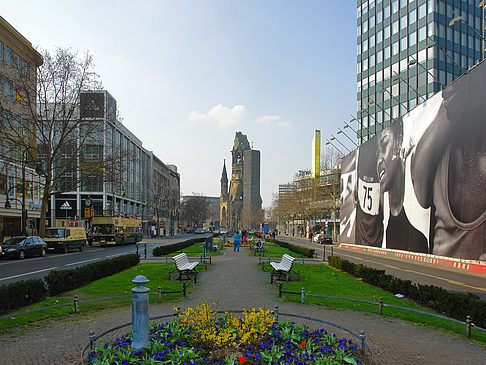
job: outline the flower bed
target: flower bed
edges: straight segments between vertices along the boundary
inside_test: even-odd
[[[329,334],[323,329],[311,331],[305,326],[300,326],[292,322],[274,322],[272,314],[267,310],[257,310],[245,311],[242,318],[238,318],[228,313],[218,318],[215,306],[204,303],[194,309],[190,308],[180,315],[178,320],[165,323],[152,323],[150,330],[150,343],[146,351],[132,351],[131,346],[131,333],[119,338],[112,344],[102,344],[93,352],[88,354],[88,361],[95,364],[186,364],[190,365],[209,364],[330,364],[360,364],[357,355],[357,346],[350,340],[337,338],[336,334]]]

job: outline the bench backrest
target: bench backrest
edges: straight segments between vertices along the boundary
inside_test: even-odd
[[[286,268],[286,269],[290,270],[292,267],[293,263],[295,260],[295,258],[287,254],[284,254],[282,257],[280,264]]]
[[[177,268],[179,268],[188,263],[188,259],[186,254],[185,253],[181,253],[181,254],[174,256],[173,259]]]

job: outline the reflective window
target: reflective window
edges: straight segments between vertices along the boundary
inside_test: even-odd
[[[403,51],[407,49],[408,47],[407,37],[406,36],[404,37],[400,40],[400,51]]]
[[[392,23],[392,34],[397,34],[399,30],[399,27],[398,20]]]
[[[399,46],[398,41],[392,44],[392,55],[397,55],[399,51]]]
[[[389,25],[385,27],[384,30],[384,39],[386,39],[390,37],[390,25]]]
[[[406,14],[404,15],[400,18],[400,29],[402,30],[407,28],[407,16]]]
[[[417,18],[416,17],[416,11],[415,9],[411,11],[410,10],[409,17],[409,25],[410,25],[416,22]]]
[[[426,16],[426,5],[425,3],[421,5],[420,5],[418,9],[418,18],[420,19]]]
[[[383,40],[383,33],[381,30],[377,32],[376,37],[376,43],[378,44],[382,42]]]
[[[392,3],[392,14],[396,13],[398,10],[398,0],[394,0]]]
[[[381,10],[378,13],[377,11],[376,18],[376,23],[378,24],[382,22],[383,18],[383,14]]]
[[[383,53],[381,50],[377,52],[376,57],[376,63],[378,64],[382,62],[383,60]]]
[[[416,44],[417,34],[415,31],[411,33],[410,32],[409,39],[409,46],[412,46]]]

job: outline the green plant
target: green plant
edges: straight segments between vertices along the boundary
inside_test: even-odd
[[[195,238],[169,245],[159,246],[155,248],[154,248],[152,252],[154,256],[162,256],[170,254],[176,252],[193,245],[197,243],[200,243],[205,241],[205,237],[200,237],[202,238]]]
[[[315,256],[315,250],[285,242],[277,240],[278,239],[272,239],[268,240],[267,238],[267,241],[275,244],[281,247],[286,248],[295,253],[297,253],[309,258],[311,258]]]
[[[129,254],[102,261],[89,264],[75,269],[69,270],[51,271],[45,278],[48,288],[49,296],[53,296],[82,286],[86,284],[107,276],[109,276],[122,271],[139,263],[139,255],[135,254]]]
[[[426,306],[457,320],[465,321],[467,315],[471,315],[476,325],[486,328],[486,302],[481,300],[477,295],[470,293],[465,294],[461,293],[450,292],[442,288],[431,285],[425,285],[413,283],[409,280],[405,280],[386,274],[384,270],[378,270],[361,265],[357,265],[348,261],[335,256],[329,256],[328,261],[329,265],[362,279],[367,283],[378,287],[394,294],[399,293],[420,304]]]
[[[37,302],[47,297],[47,290],[42,280],[40,279],[32,279],[30,280],[22,281],[0,286],[0,314],[8,312]]]

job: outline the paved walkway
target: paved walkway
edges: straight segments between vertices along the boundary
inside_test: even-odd
[[[485,362],[486,350],[470,343],[465,339],[439,332],[403,321],[371,314],[345,310],[327,310],[319,306],[280,302],[276,290],[269,282],[269,274],[256,269],[257,258],[248,255],[246,249],[242,248],[239,253],[227,248],[222,256],[213,257],[213,265],[209,271],[201,274],[195,290],[189,295],[178,303],[183,309],[201,302],[205,299],[211,302],[216,301],[221,310],[234,310],[264,307],[271,308],[278,304],[282,313],[292,313],[309,316],[340,325],[356,333],[363,329],[367,332],[367,341],[374,353],[372,360],[373,364],[432,364],[480,364]],[[131,321],[131,309],[127,307],[63,320],[47,320],[38,325],[17,329],[11,334],[0,336],[0,364],[72,364],[79,363],[79,355],[83,347],[87,342],[87,335],[91,329],[100,334],[103,330]],[[150,306],[150,316],[172,313],[175,303]],[[332,328],[326,329],[341,336],[350,336]]]

